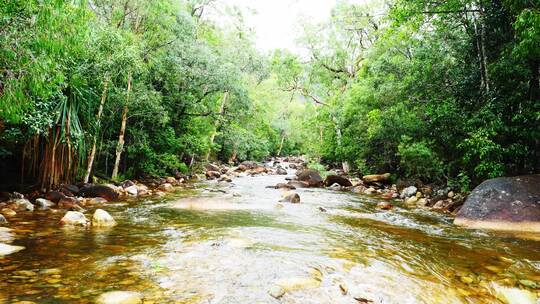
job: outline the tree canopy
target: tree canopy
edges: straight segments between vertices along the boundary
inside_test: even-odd
[[[285,49],[266,54],[256,49],[253,32],[245,23],[242,10],[231,6],[217,10],[227,24],[206,16],[211,7],[225,4],[210,0],[109,0],[77,1],[0,0],[0,169],[44,188],[95,176],[117,179],[187,172],[194,163],[214,159],[230,162],[290,154],[306,154],[327,164],[340,165],[360,174],[388,171],[403,177],[432,181],[448,181],[465,188],[491,177],[536,172],[540,169],[540,8],[534,1],[504,0],[491,1],[467,0],[434,2],[419,0],[370,1],[361,5],[339,0],[329,19],[321,23],[304,22],[298,42],[308,53],[299,55]]]

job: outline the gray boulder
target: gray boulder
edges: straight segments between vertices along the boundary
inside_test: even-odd
[[[527,176],[507,177],[503,177],[487,180],[482,183],[473,190],[462,207],[458,212],[454,221],[455,224],[473,228],[478,228],[519,231],[540,232],[540,175],[525,175]]]

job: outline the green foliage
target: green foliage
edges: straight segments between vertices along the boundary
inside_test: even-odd
[[[412,138],[403,135],[400,143],[398,146],[398,155],[400,159],[399,166],[406,176],[418,178],[428,181],[436,180],[441,178],[443,173],[443,164],[425,142],[411,142]]]
[[[306,24],[301,42],[308,49],[311,61],[298,70],[298,61],[287,54],[280,53],[273,58],[280,75],[282,89],[294,89],[306,99],[321,102],[314,115],[305,121],[304,125],[321,129],[320,138],[304,135],[305,140],[311,143],[305,151],[335,165],[347,160],[361,174],[392,172],[429,181],[445,178],[466,190],[485,179],[505,175],[536,173],[540,170],[539,141],[540,84],[540,17],[538,5],[530,1],[499,1],[485,2],[456,0],[437,2],[394,0],[388,6],[340,3],[336,7],[330,20],[322,24]],[[381,9],[387,11],[386,18],[379,18]]]
[[[125,142],[119,168],[121,178],[145,175],[164,175],[187,170],[186,163],[203,159],[208,152],[226,162],[233,154],[239,159],[262,159],[277,151],[280,144],[279,135],[282,129],[271,111],[272,118],[259,114],[259,110],[273,103],[269,99],[257,102],[249,92],[268,76],[267,59],[255,50],[252,36],[243,24],[243,17],[237,11],[226,9],[219,16],[232,19],[235,26],[225,29],[211,19],[201,19],[191,2],[176,0],[138,1],[101,0],[95,1],[0,1],[0,126],[6,123],[11,126],[0,131],[3,158],[20,153],[27,141],[37,137],[43,139],[60,137],[58,143],[67,145],[66,151],[82,160],[78,168],[81,176],[88,156],[87,149],[96,141],[97,151],[93,168],[94,173],[109,175],[114,163],[124,108],[127,108]],[[287,138],[285,149],[294,149],[297,143]],[[224,107],[220,109],[222,98],[226,93],[229,97]],[[35,150],[34,157],[40,158],[40,150]],[[270,85],[268,92],[276,88]]]

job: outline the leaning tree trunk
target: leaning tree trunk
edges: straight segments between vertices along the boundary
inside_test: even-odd
[[[114,165],[112,173],[112,178],[113,180],[117,178],[121,156],[124,145],[124,138],[126,127],[127,122],[127,118],[129,99],[131,88],[132,77],[130,72],[128,76],[128,84],[125,104],[124,107],[122,117],[121,127],[120,131],[117,145],[116,150],[116,156]]]
[[[97,135],[99,132],[101,128],[101,118],[103,110],[104,105],[106,98],[108,86],[108,80],[106,80],[104,84],[104,86],[97,115],[97,121],[98,127],[96,131],[96,134],[93,135],[93,144],[90,153],[88,157],[87,166],[86,172],[84,178],[84,183],[88,183],[89,179],[92,169],[96,151],[97,139]]]
[[[281,134],[281,139],[279,149],[278,148],[277,156],[280,156],[281,154],[284,143],[284,142],[286,135],[284,131],[282,129]]]
[[[214,129],[211,135],[210,140],[210,148],[209,148],[205,157],[205,160],[208,161],[211,153],[213,143],[217,134],[220,123],[220,119],[216,119],[214,125]],[[219,115],[222,116],[224,113],[226,101],[227,101],[229,93],[227,92],[226,91],[222,99],[222,101],[220,107]]]

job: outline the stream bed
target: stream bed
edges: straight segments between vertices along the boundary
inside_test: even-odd
[[[102,205],[118,222],[117,226],[107,229],[61,227],[58,223],[64,212],[40,211],[21,215],[10,221],[9,230],[0,227],[0,241],[26,247],[22,251],[0,258],[0,304],[27,301],[38,303],[93,303],[101,293],[116,290],[139,292],[145,303],[368,303],[423,303],[430,304],[453,303],[501,303],[496,294],[511,287],[526,290],[533,295],[540,296],[540,241],[507,234],[465,229],[454,226],[450,217],[422,209],[408,209],[399,205],[389,211],[378,210],[375,205],[381,200],[373,197],[319,188],[299,189],[301,204],[278,203],[283,190],[264,188],[284,181],[284,176],[273,175],[235,178],[232,183],[203,182],[189,185],[161,198],[148,197]]]

